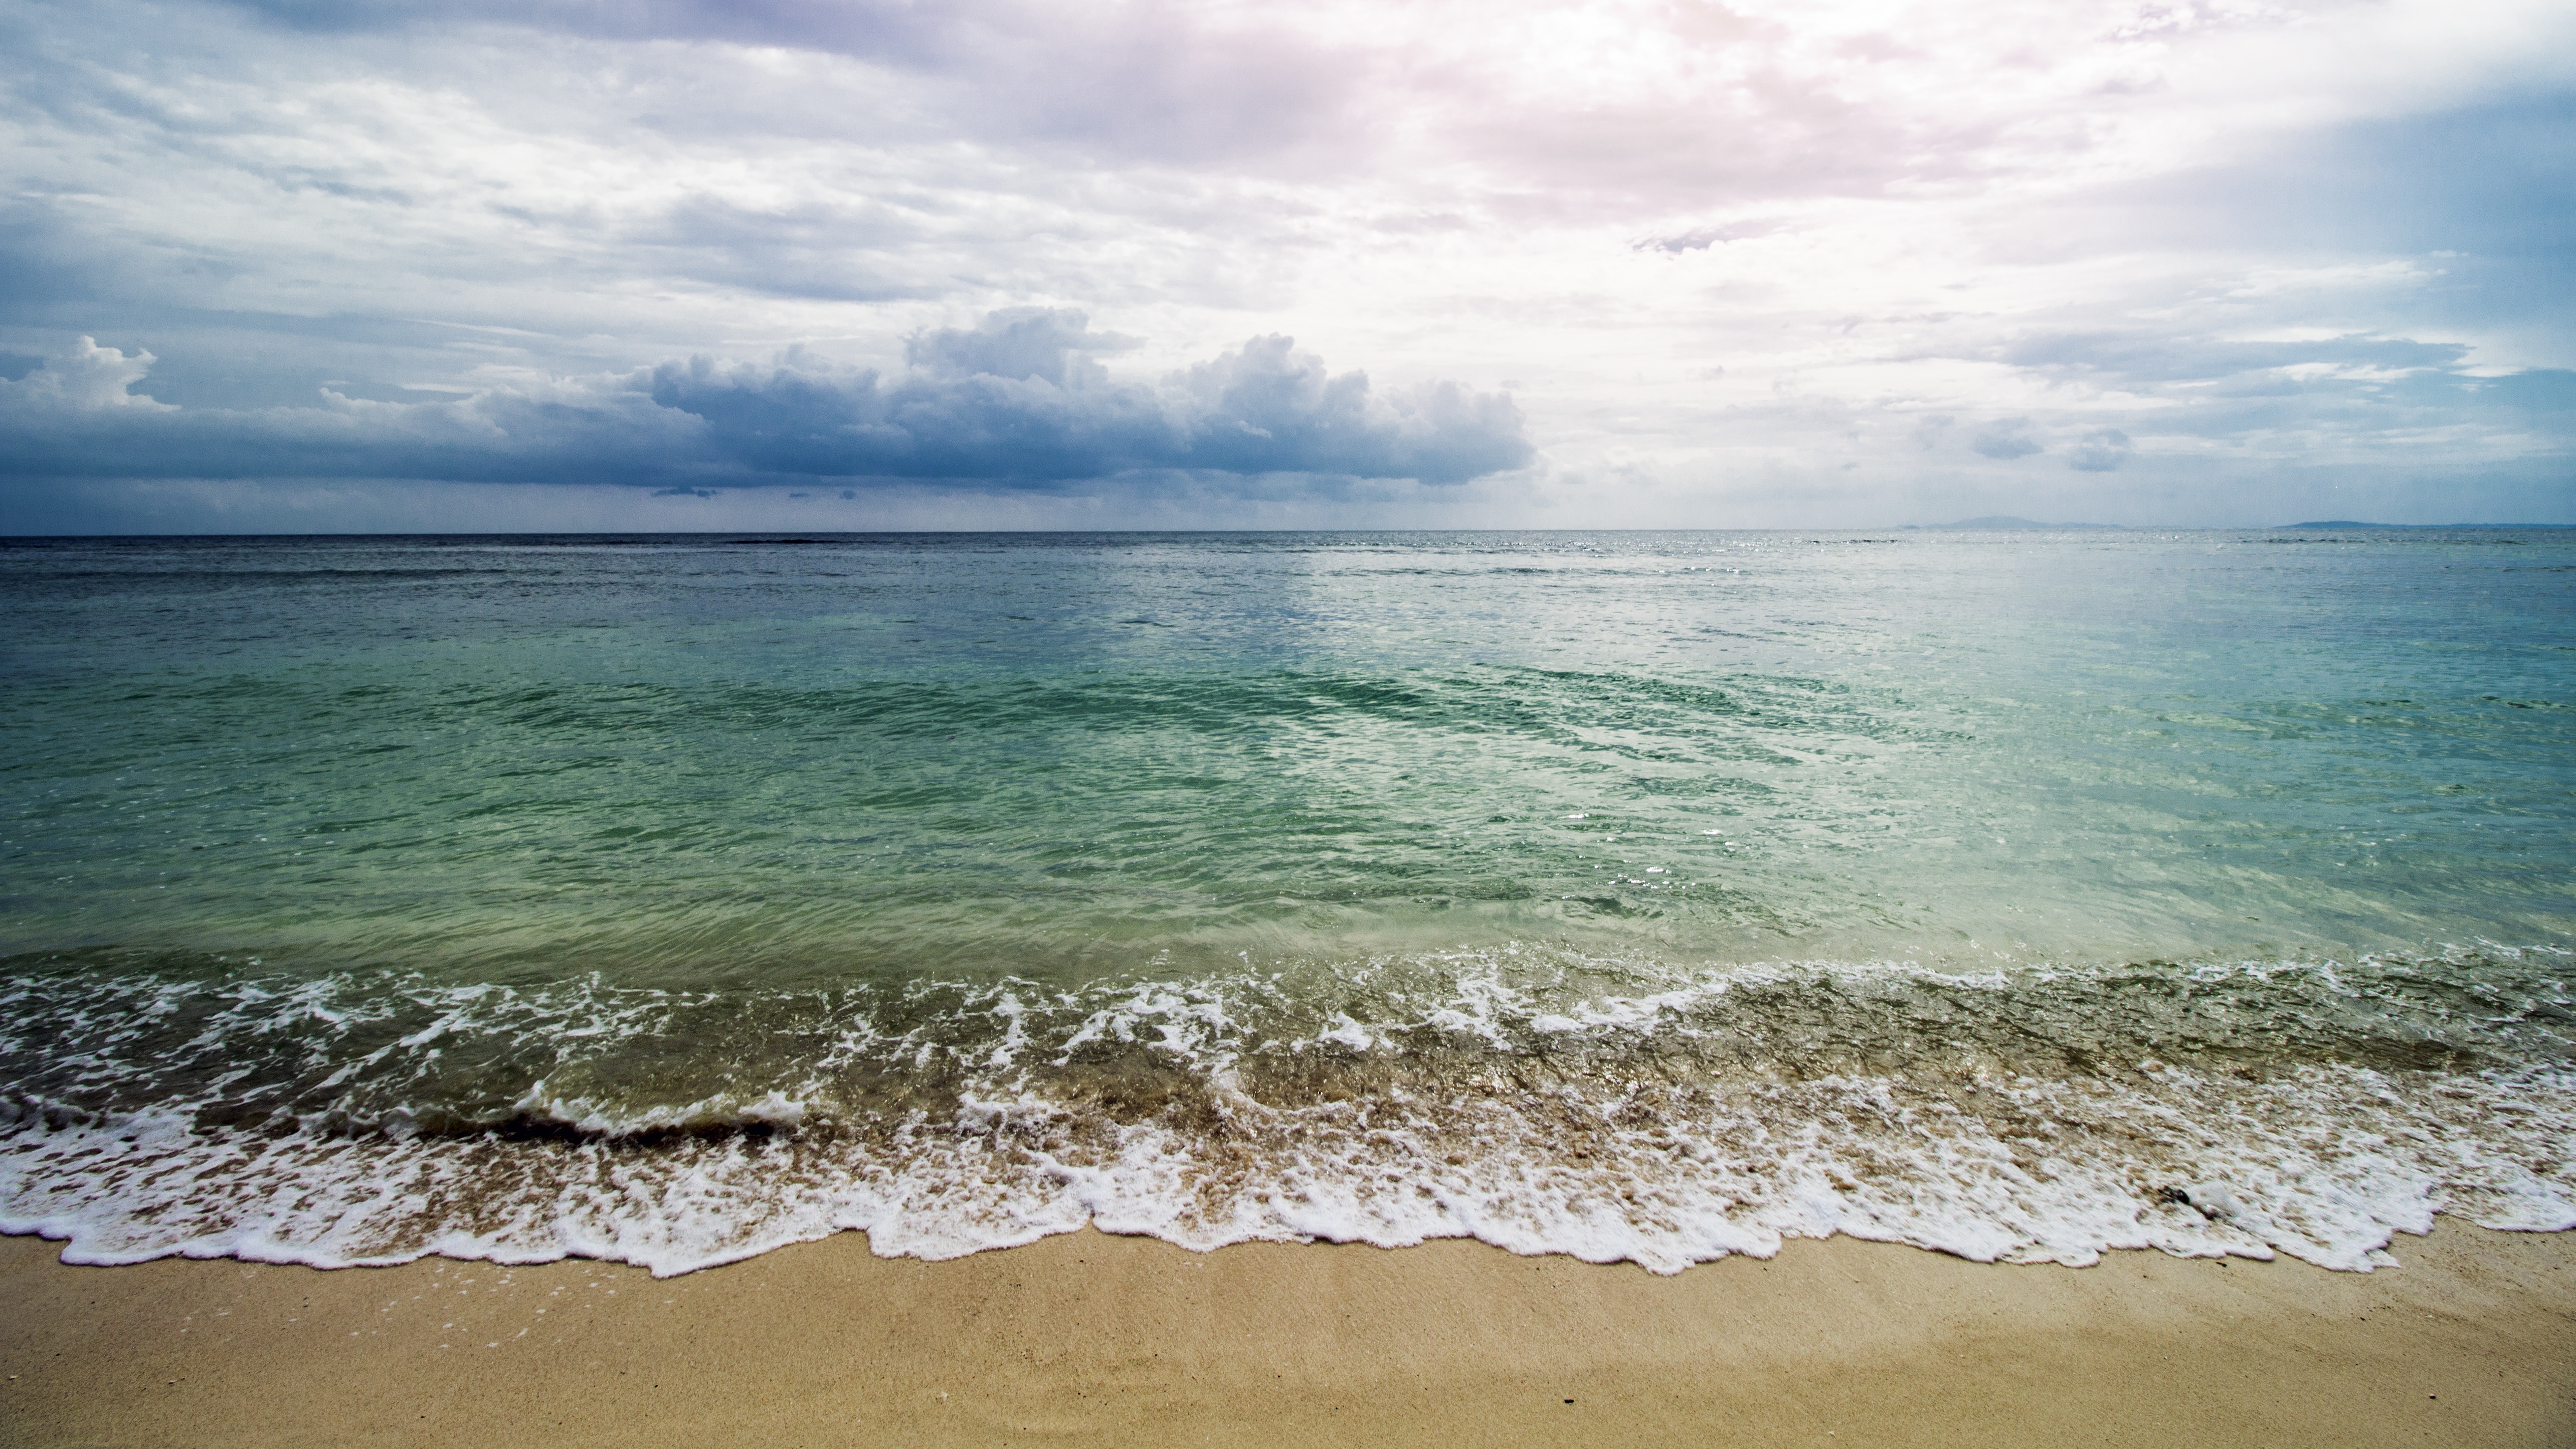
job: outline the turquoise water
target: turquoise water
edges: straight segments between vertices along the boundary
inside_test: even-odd
[[[1670,1267],[1808,1232],[1851,1231],[1987,1256],[2082,1261],[2108,1245],[2296,1254],[2352,1267],[2441,1207],[2516,1227],[2576,1224],[2567,1047],[2576,933],[2576,535],[2564,530],[2212,533],[1648,533],[26,541],[0,550],[8,688],[0,714],[0,1227],[71,1238],[75,1257],[218,1251],[334,1263],[443,1252],[631,1257],[670,1272],[845,1226],[934,1257],[1094,1222],[1184,1240],[1458,1236]]]

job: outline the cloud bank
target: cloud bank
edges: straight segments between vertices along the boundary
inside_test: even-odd
[[[936,481],[1039,489],[1152,472],[1394,479],[1444,486],[1527,465],[1533,453],[1511,397],[1437,381],[1380,393],[1360,371],[1335,374],[1284,336],[1255,337],[1234,350],[1151,380],[1120,379],[1093,354],[1125,348],[1129,339],[1094,334],[1078,309],[996,310],[974,328],[926,330],[906,339],[903,371],[839,366],[801,347],[761,364],[697,356],[608,377],[498,377],[462,397],[376,402],[324,389],[322,405],[244,410],[172,407],[142,393],[153,357],[100,346],[88,337],[0,390],[0,475],[23,477],[379,477],[488,482],[603,482],[670,487],[750,486],[807,480]]]

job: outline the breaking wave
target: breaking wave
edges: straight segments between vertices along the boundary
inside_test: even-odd
[[[1091,1225],[1202,1249],[1252,1240],[1409,1244],[1446,1236],[1671,1272],[1734,1252],[1769,1256],[1786,1237],[1852,1234],[1990,1261],[2088,1263],[2114,1247],[2299,1259],[2365,1270],[2443,1211],[2498,1229],[2576,1227],[2576,952],[2484,945],[2432,955],[2054,966],[1961,976],[1895,962],[1691,966],[1533,945],[1179,972],[1164,962],[1074,988],[1012,978],[768,993],[637,989],[596,977],[529,987],[448,984],[389,970],[300,978],[237,962],[20,957],[0,978],[0,1230],[66,1240],[66,1261],[117,1264],[176,1254],[341,1266],[441,1254],[520,1263],[587,1255],[674,1274],[857,1228],[880,1254],[947,1258]]]

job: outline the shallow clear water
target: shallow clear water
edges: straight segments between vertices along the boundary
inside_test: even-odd
[[[2576,533],[2449,530],[2145,534],[1455,534],[53,541],[1,547],[0,1229],[48,1232],[101,1262],[185,1250],[341,1263],[432,1252],[633,1257],[668,1272],[851,1226],[888,1251],[953,1254],[1091,1222],[1183,1240],[1457,1236],[1671,1267],[1840,1230],[1994,1257],[2084,1261],[2107,1246],[2272,1252],[2353,1267],[2440,1207],[2525,1228],[2575,1224]]]

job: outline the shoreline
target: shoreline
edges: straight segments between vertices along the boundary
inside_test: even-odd
[[[1773,1260],[1734,1256],[1671,1277],[1452,1240],[1411,1247],[1245,1244],[1206,1253],[1089,1230],[943,1262],[878,1258],[851,1232],[670,1279],[587,1259],[517,1268],[449,1259],[330,1271],[216,1259],[91,1268],[58,1264],[59,1244],[25,1236],[0,1244],[0,1440],[49,1445],[531,1444],[1440,1443],[2066,1444],[2539,1444],[2576,1442],[2576,1234],[2497,1233],[2444,1219],[2430,1237],[2397,1239],[2398,1269],[2338,1274],[2302,1263],[2113,1252],[2096,1268],[1990,1265],[1846,1237],[1788,1242]]]

